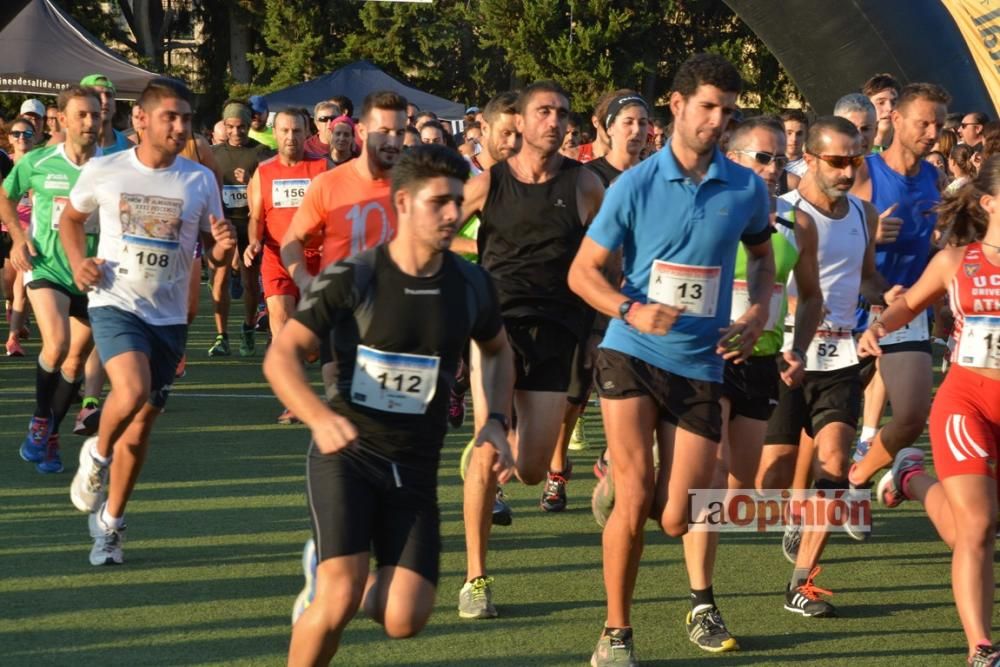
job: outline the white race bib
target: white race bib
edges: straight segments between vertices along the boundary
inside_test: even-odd
[[[307,177],[300,179],[288,179],[274,180],[272,184],[272,203],[274,208],[298,208],[301,204],[310,181]]]
[[[747,281],[743,280],[735,280],[733,287],[731,315],[731,321],[736,321],[750,309],[751,305]],[[768,306],[768,316],[764,331],[772,331],[776,326],[781,310],[784,294],[784,286],[780,284],[775,284],[772,293]]]
[[[52,231],[53,230],[59,231],[59,222],[62,214],[69,200],[68,196],[58,196],[53,197],[51,211],[51,219],[50,223]]]
[[[151,298],[157,291],[159,287],[173,283],[177,275],[179,264],[179,242],[133,236],[123,236],[122,258],[117,270],[118,278],[131,282],[137,293]]]
[[[682,306],[686,308],[684,315],[710,318],[715,317],[718,303],[718,298],[721,276],[721,267],[706,267],[676,264],[655,259],[651,268],[648,295],[651,301],[675,307]]]
[[[971,316],[964,319],[958,347],[957,362],[960,366],[990,369],[1000,369],[1000,317],[992,316]]]
[[[889,345],[906,342],[915,342],[926,341],[930,339],[926,313],[920,313],[913,320],[903,327],[886,335],[879,340],[879,345]],[[873,325],[881,319],[884,308],[880,306],[871,306],[869,313],[869,326]]]
[[[816,333],[806,353],[806,370],[823,372],[836,370],[856,365],[859,361],[853,336],[851,330],[834,330],[819,328]]]
[[[248,207],[247,185],[223,185],[222,191],[223,207],[230,209]]]
[[[383,411],[404,414],[424,414],[436,394],[440,357],[386,352],[358,344],[357,354],[351,389],[351,401],[355,404]]]

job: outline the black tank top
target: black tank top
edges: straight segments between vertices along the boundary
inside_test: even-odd
[[[248,222],[250,208],[246,205],[231,207],[228,202],[234,201],[247,202],[245,189],[260,162],[269,157],[271,153],[267,147],[251,139],[246,146],[236,147],[231,146],[227,143],[219,144],[212,147],[213,155],[222,174],[224,187],[223,198],[226,217],[237,224],[244,224]],[[227,196],[225,190],[227,186],[237,186],[241,189],[240,198],[231,194]],[[245,173],[243,183],[238,182],[235,178],[234,173],[237,168],[243,169]]]
[[[481,224],[478,235],[478,247],[481,265],[489,271],[495,283],[504,317],[537,317],[556,322],[579,334],[586,306],[570,290],[567,283],[568,271],[586,232],[577,207],[577,183],[582,164],[563,157],[557,175],[544,183],[530,184],[518,181],[505,161],[497,164],[490,169],[490,189],[481,214]]]

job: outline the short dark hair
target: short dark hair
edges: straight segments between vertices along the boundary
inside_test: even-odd
[[[374,91],[365,97],[362,107],[361,116],[361,120],[366,120],[373,109],[379,109],[395,111],[400,111],[406,114],[407,101],[404,97],[393,91]],[[342,106],[341,108],[342,113],[346,113]]]
[[[531,84],[522,90],[518,97],[516,107],[518,114],[522,114],[530,101],[537,93],[554,93],[562,96],[569,102],[571,97],[566,90],[556,82],[552,80],[540,80]]]
[[[691,56],[681,64],[673,79],[672,90],[687,98],[694,94],[700,85],[711,85],[727,93],[742,93],[743,84],[742,77],[734,65],[721,55],[709,53],[699,53]]]
[[[465,131],[473,129],[481,130],[481,122],[473,120],[465,125]]]
[[[421,127],[420,131],[422,132],[424,128],[435,128],[439,130],[444,135],[448,133],[443,124],[437,120],[431,120],[426,123]]]
[[[860,138],[860,134],[856,126],[848,120],[838,116],[828,115],[817,118],[812,124],[809,129],[805,145],[806,152],[816,155],[820,154],[823,149],[823,135],[831,133],[841,134],[853,138]]]
[[[427,110],[423,111],[419,111],[414,117],[414,122],[422,118],[427,117],[436,122],[438,120],[438,116],[434,112]]]
[[[951,96],[945,89],[936,84],[930,83],[919,82],[908,84],[901,89],[896,106],[897,110],[902,110],[905,106],[914,101],[920,99],[947,106],[951,101]]]
[[[60,112],[65,112],[67,106],[70,100],[76,98],[93,97],[100,105],[100,98],[96,90],[91,87],[86,87],[74,84],[63,89],[58,95],[56,106]]]
[[[871,77],[862,85],[861,90],[863,94],[869,98],[885,90],[890,89],[894,90],[898,95],[901,91],[901,86],[895,77],[888,73],[877,73]]]
[[[411,125],[407,125],[404,131],[407,134],[415,134],[418,140],[420,139],[420,131],[415,128],[415,127]]]
[[[761,115],[748,118],[736,126],[730,133],[727,146],[732,150],[739,150],[754,129],[765,129],[773,131],[780,137],[784,138],[784,127],[779,119],[770,115]]]
[[[808,116],[800,109],[787,109],[781,113],[779,117],[782,123],[790,121],[798,122],[808,126],[809,122]]]
[[[349,117],[353,117],[354,106],[352,101],[349,97],[342,95],[331,96],[330,101],[338,105],[341,110],[341,113]]]
[[[459,154],[453,150],[437,144],[420,144],[403,153],[391,172],[391,193],[393,197],[400,190],[416,191],[426,181],[433,178],[442,177],[454,178],[464,182],[468,179],[470,171],[468,162]]]
[[[1000,121],[991,121],[984,126],[982,135],[983,139],[983,155],[984,159],[996,154],[1000,153]]]
[[[977,112],[970,112],[964,115],[972,116],[974,124],[975,123],[984,125],[989,122],[989,118],[986,113],[975,111]]]
[[[518,93],[511,91],[506,91],[500,93],[488,102],[483,110],[483,116],[488,125],[496,122],[499,116],[504,114],[508,114],[512,115],[517,113]]]
[[[163,99],[180,99],[193,106],[194,95],[185,84],[179,80],[166,77],[157,77],[150,80],[139,96],[137,103],[146,113]]]

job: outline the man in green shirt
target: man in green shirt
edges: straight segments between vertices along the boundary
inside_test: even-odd
[[[95,89],[71,85],[58,96],[60,122],[66,133],[65,142],[31,152],[18,162],[0,188],[0,215],[10,231],[14,242],[11,255],[15,267],[24,272],[27,291],[42,336],[42,347],[36,371],[36,407],[20,451],[21,459],[35,463],[40,473],[57,473],[63,470],[59,449],[59,425],[77,394],[83,379],[84,363],[93,344],[87,309],[87,296],[76,287],[70,265],[59,238],[59,219],[83,165],[99,151],[98,144],[101,126],[101,101]],[[29,190],[32,194],[32,216],[28,235],[17,224],[16,204]],[[87,254],[93,257],[97,247],[97,226],[87,226]]]

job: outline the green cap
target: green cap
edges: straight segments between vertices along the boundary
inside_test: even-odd
[[[92,74],[83,78],[80,82],[80,86],[93,87],[101,87],[109,89],[114,96],[117,93],[116,88],[112,81],[105,75],[101,74]]]

